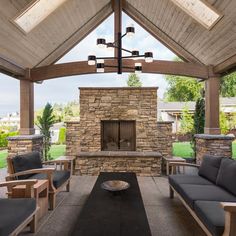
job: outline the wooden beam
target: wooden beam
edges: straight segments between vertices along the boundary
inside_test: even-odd
[[[112,14],[113,10],[111,4],[112,3],[109,3],[104,7],[94,16],[87,22],[83,25],[66,40],[59,45],[58,47],[39,63],[34,67],[36,67],[49,65],[54,63],[60,59],[62,57],[76,45],[82,40],[99,25],[108,17]]]
[[[20,80],[20,135],[29,135],[34,134],[35,130],[34,129],[34,86],[33,82],[29,81],[30,77],[30,71],[28,70],[27,69],[28,73],[26,73],[26,80]]]
[[[131,59],[126,59],[122,61],[124,67],[134,67],[135,62],[142,62],[142,69],[143,73],[166,74],[185,76],[196,78],[207,79],[208,77],[208,67],[197,64],[191,63],[180,62],[170,61],[164,61],[156,60],[151,63],[147,63],[143,60],[139,60],[135,61]],[[31,80],[35,82],[38,81],[46,80],[60,77],[77,75],[90,74],[96,73],[96,69],[95,66],[89,66],[87,61],[80,61],[76,62],[57,64],[35,68],[31,69]],[[117,60],[105,60],[105,65],[113,66],[117,66]],[[105,67],[105,73],[117,73],[117,68]],[[123,68],[123,72],[134,72],[134,69]]]
[[[223,62],[213,67],[214,73],[228,74],[226,73],[231,72],[233,72],[231,71],[236,70],[236,53],[235,55],[231,57]]]
[[[140,12],[136,9],[130,4],[126,1],[126,2],[123,6],[123,11],[130,17],[140,25],[155,38],[168,48],[185,61],[196,63],[203,64],[201,61],[189,52],[176,42],[164,32],[154,24]]]
[[[0,72],[1,72],[8,75],[13,77],[19,79],[23,77],[24,77],[25,73],[25,72],[24,68],[21,67],[0,56]]]
[[[205,83],[205,101],[206,105],[205,110],[205,124],[204,133],[209,134],[220,134],[219,117],[219,111],[220,113],[219,105],[220,85],[220,81],[219,76],[213,76],[206,80]]]
[[[122,29],[122,0],[114,0],[113,2],[114,18],[114,41],[117,42],[118,42],[119,38],[119,32],[121,35]],[[114,56],[117,57],[118,57],[119,52],[118,48],[115,48],[114,51]]]

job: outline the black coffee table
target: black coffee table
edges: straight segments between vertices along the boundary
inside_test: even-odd
[[[102,172],[99,176],[80,214],[74,229],[71,235],[84,236],[151,236],[151,233],[141,195],[139,187],[135,173],[114,173]],[[114,194],[102,189],[101,188],[101,183],[108,180],[114,180],[117,179],[122,180],[130,183],[130,188],[118,194]]]

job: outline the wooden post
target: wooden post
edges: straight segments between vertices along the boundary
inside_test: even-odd
[[[20,135],[31,135],[35,133],[34,126],[34,86],[33,82],[29,81],[28,79],[30,75],[29,71],[27,71],[26,76],[27,80],[20,80]]]
[[[220,108],[219,107],[219,103],[220,85],[220,81],[219,76],[215,75],[212,76],[206,80],[205,85],[205,101],[206,105],[205,112],[205,124],[204,133],[207,134],[220,134],[219,117]]]
[[[114,12],[114,41],[116,42],[116,46],[119,40],[119,34],[121,34],[122,30],[122,0],[114,0],[113,4]],[[115,57],[118,57],[119,55],[119,49],[117,48],[114,49]]]

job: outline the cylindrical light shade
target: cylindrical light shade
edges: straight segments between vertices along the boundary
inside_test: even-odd
[[[145,62],[149,63],[153,62],[153,53],[151,52],[145,52]]]
[[[98,37],[97,42],[98,47],[103,48],[107,47],[106,46],[106,40],[103,38],[99,38]]]
[[[107,43],[107,49],[110,51],[112,51],[114,47],[113,48],[113,43]]]
[[[142,64],[140,63],[135,63],[135,73],[141,73],[142,71]]]
[[[103,73],[104,71],[104,63],[97,63],[96,68],[98,69],[96,71],[99,73]]]
[[[132,23],[130,26],[126,27],[126,34],[129,38],[130,37],[134,36],[135,32],[135,29]]]
[[[96,63],[96,56],[94,55],[89,55],[88,58],[88,65],[95,65]]]
[[[139,56],[139,51],[137,50],[133,50],[132,52],[132,56]]]

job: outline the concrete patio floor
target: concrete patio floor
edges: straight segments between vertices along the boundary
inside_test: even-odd
[[[204,236],[204,233],[192,217],[178,199],[169,199],[168,195],[169,193],[168,182],[167,177],[138,177],[138,180],[151,230],[153,236]],[[41,236],[49,235],[50,236],[69,236],[71,231],[76,223],[78,216],[95,182],[97,177],[93,176],[73,176],[71,187],[71,192],[61,192],[57,197],[57,207],[53,212],[49,211],[47,215],[39,222],[39,226],[36,235]],[[25,232],[20,235],[33,235]]]

